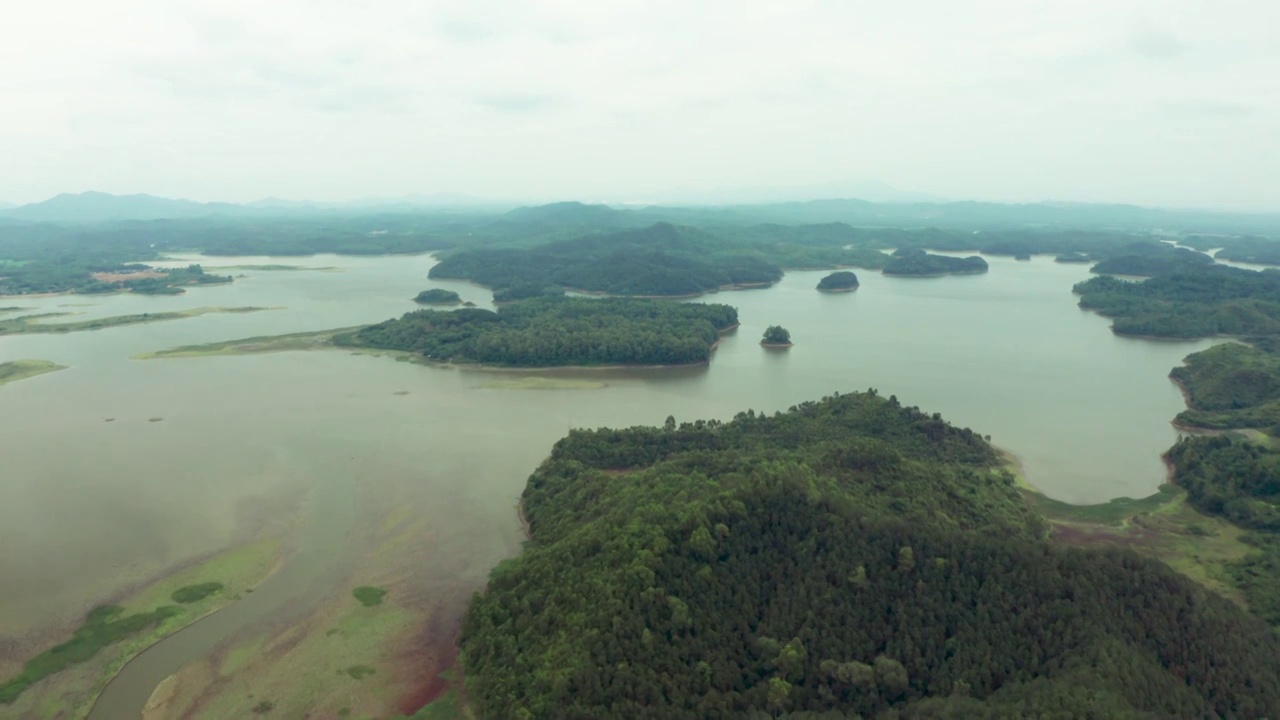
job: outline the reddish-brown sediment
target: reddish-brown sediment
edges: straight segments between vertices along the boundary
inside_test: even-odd
[[[92,274],[93,278],[102,282],[113,283],[144,279],[157,279],[167,277],[167,273],[151,270],[122,273],[101,272]]]
[[[458,653],[457,641],[460,628],[459,621],[445,619],[454,615],[443,611],[447,608],[437,608],[395,662],[397,666],[405,669],[417,679],[408,692],[396,702],[397,711],[406,715],[412,715],[448,692],[451,682],[440,674],[455,666]]]

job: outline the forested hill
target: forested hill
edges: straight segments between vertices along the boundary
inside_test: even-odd
[[[1096,277],[1076,285],[1074,289],[1080,297],[1079,306],[1113,318],[1113,330],[1118,334],[1181,338],[1203,337],[1224,334],[1247,336],[1280,336],[1280,270],[1253,271],[1217,265],[1179,265],[1138,284],[1109,277]]]
[[[887,275],[918,276],[931,276],[951,274],[980,274],[988,271],[988,263],[980,257],[974,256],[962,258],[928,253],[918,248],[899,248],[882,271]]]
[[[721,332],[737,325],[737,310],[720,304],[688,304],[646,299],[587,299],[551,296],[517,301],[493,311],[467,308],[450,311],[420,310],[334,338],[337,344],[414,352],[434,361],[524,367],[615,365],[668,365],[706,362]]]
[[[470,699],[484,718],[789,718],[1263,717],[1280,707],[1280,645],[1265,624],[1165,567],[1123,551],[1089,551],[1052,546],[981,436],[872,392],[834,397],[772,416],[743,413],[730,422],[667,423],[665,427],[571,432],[529,480],[523,502],[534,538],[522,555],[495,568],[487,592],[473,599],[460,639]]]
[[[447,257],[429,271],[432,278],[466,279],[500,290],[519,285],[540,284],[618,295],[683,296],[700,294],[735,285],[769,285],[782,278],[781,268],[744,248],[730,248],[724,241],[698,229],[659,223],[647,228],[592,235],[543,245],[532,249],[484,249],[465,251]]]

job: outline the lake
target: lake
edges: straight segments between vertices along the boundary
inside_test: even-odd
[[[243,638],[261,623],[307,617],[350,590],[347,578],[384,566],[399,590],[425,603],[448,595],[439,612],[452,619],[497,561],[518,552],[522,535],[514,507],[528,475],[569,428],[729,417],[747,408],[772,412],[829,394],[873,388],[984,434],[1021,459],[1028,481],[1051,497],[1077,504],[1150,495],[1166,477],[1160,454],[1177,439],[1170,422],[1184,402],[1166,374],[1186,356],[1213,342],[1162,342],[1115,337],[1106,319],[1079,309],[1070,287],[1089,276],[1088,266],[988,257],[989,274],[920,279],[857,271],[862,286],[854,293],[823,294],[813,288],[825,272],[795,271],[770,289],[720,293],[697,300],[736,305],[743,325],[722,341],[709,366],[669,370],[607,371],[570,374],[604,381],[601,389],[509,389],[492,387],[508,374],[428,367],[337,351],[139,361],[130,356],[180,345],[373,323],[416,308],[410,299],[426,287],[448,288],[482,307],[491,307],[489,291],[466,283],[426,280],[431,257],[199,258],[206,267],[283,263],[327,269],[308,271],[231,270],[240,277],[231,285],[192,288],[185,296],[72,296],[6,299],[36,312],[78,312],[74,319],[213,306],[275,307],[252,314],[219,314],[91,332],[0,337],[0,360],[49,359],[69,369],[0,387],[0,548],[0,638],[14,647],[188,560],[264,534],[289,538],[301,550],[253,597],[197,625],[184,638],[145,656],[151,668],[112,687],[114,708],[140,706],[160,678],[234,632]],[[413,541],[389,552],[387,518],[411,508]],[[795,347],[769,352],[757,344],[766,325],[790,329]]]

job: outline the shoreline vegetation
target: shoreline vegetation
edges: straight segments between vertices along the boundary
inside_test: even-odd
[[[46,360],[26,359],[0,363],[0,386],[10,383],[65,369],[68,367]]]
[[[132,360],[150,360],[242,355],[313,350],[339,350],[374,356],[389,356],[395,359],[437,368],[503,374],[527,375],[537,373],[558,373],[588,371],[648,370],[679,369],[706,365],[709,360],[699,360],[687,363],[643,364],[564,365],[524,367],[491,364],[458,362],[426,357],[416,352],[386,348],[345,345],[334,342],[336,337],[356,332],[368,326],[357,326],[329,330],[254,337],[176,347],[133,355]],[[477,387],[494,389],[533,389],[541,378],[518,378],[506,383],[497,379]],[[599,387],[596,381],[584,380],[580,386],[574,379],[547,378],[539,389],[549,389],[554,385],[583,389]],[[717,338],[708,348],[709,353],[714,351],[724,337],[734,332],[740,325],[734,324],[717,330]]]
[[[282,565],[285,549],[280,539],[268,538],[247,542],[183,564],[90,611],[72,638],[26,660],[16,676],[0,677],[0,707],[18,717],[44,717],[47,699],[57,697],[59,709],[77,718],[88,713],[107,684],[139,653],[199,620],[229,606],[263,582]]]
[[[79,321],[50,323],[43,321],[47,318],[72,316],[76,313],[57,312],[29,315],[6,319],[0,319],[0,335],[67,333],[71,332],[101,330],[114,327],[182,319],[217,313],[246,313],[270,310],[276,308],[258,307],[220,307],[213,306],[185,310],[115,316]]]

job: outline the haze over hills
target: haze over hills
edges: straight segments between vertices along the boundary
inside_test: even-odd
[[[454,193],[440,193],[429,195],[408,195],[397,198],[370,198],[339,202],[322,202],[269,198],[246,204],[215,202],[204,203],[185,199],[164,198],[146,194],[120,195],[91,191],[82,193],[64,193],[44,201],[18,206],[0,206],[0,216],[24,221],[75,224],[131,220],[150,220],[212,217],[270,216],[317,213],[394,212],[420,212],[424,210],[442,210],[457,207],[490,207],[494,209],[508,209],[512,204],[500,204]]]
[[[639,206],[566,202],[521,206],[454,193],[359,199],[341,202],[319,202],[269,198],[245,204],[172,199],[143,194],[127,195],[88,192],[76,194],[62,194],[48,200],[15,207],[0,207],[0,220],[69,224],[195,218],[229,218],[345,214],[420,214],[459,211],[492,213],[498,222],[552,226],[604,228],[635,226],[660,221],[679,223],[757,223],[812,224],[842,222],[857,226],[983,230],[1008,229],[1110,229],[1115,230],[1280,235],[1280,213],[1236,213],[1216,211],[1159,209],[1132,205],[1053,202],[1010,204],[973,201],[929,202],[883,202],[839,197],[756,204],[661,205]]]

